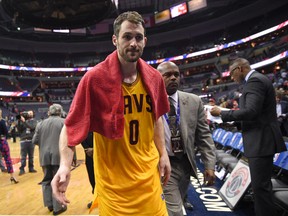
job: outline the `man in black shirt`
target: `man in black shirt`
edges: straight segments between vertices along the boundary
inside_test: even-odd
[[[34,150],[35,146],[36,145],[32,144],[32,140],[36,126],[37,122],[34,118],[34,113],[31,109],[30,111],[20,114],[17,127],[20,134],[20,145],[21,151],[20,149],[21,159],[21,163],[19,175],[21,175],[25,174],[25,170],[24,169],[26,165],[26,158],[28,154],[29,160],[28,164],[29,172],[33,173],[37,172],[34,168]]]

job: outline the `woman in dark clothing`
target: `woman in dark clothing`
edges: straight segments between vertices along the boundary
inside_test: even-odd
[[[9,146],[7,140],[7,136],[8,132],[5,120],[2,117],[2,111],[0,108],[0,151],[5,161],[7,169],[7,171],[10,175],[10,179],[11,183],[18,183],[18,182],[14,176],[14,173],[12,161],[10,155],[10,151]]]

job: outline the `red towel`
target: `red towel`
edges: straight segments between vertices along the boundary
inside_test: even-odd
[[[118,58],[117,51],[115,51],[102,62],[98,64],[86,73],[81,80],[79,84],[74,98],[71,105],[65,124],[67,128],[68,140],[68,145],[73,146],[77,145],[85,139],[89,131],[94,131],[103,135],[111,139],[118,139],[123,136],[124,128],[124,102],[122,92],[122,75]],[[169,111],[169,107],[164,82],[159,72],[141,59],[139,59],[137,63],[137,68],[141,75],[141,78],[146,88],[146,90],[152,99],[153,111],[156,121],[160,116]]]

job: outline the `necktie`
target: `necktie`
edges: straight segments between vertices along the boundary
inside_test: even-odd
[[[173,103],[173,98],[169,97],[168,99],[169,99],[170,106],[170,110],[168,114],[170,116],[176,116],[176,111],[175,107]]]
[[[175,107],[173,103],[173,98],[169,97],[168,99],[169,99],[170,106],[170,110],[168,114],[169,123],[169,127],[171,131],[171,135],[174,136],[175,136],[177,132],[177,128],[176,125],[177,127],[176,116],[176,111]]]
[[[168,112],[169,126],[171,133],[171,144],[172,150],[174,154],[177,158],[181,159],[183,155],[183,151],[182,140],[181,140],[179,124],[177,121],[177,115],[175,107],[173,103],[174,102],[173,98],[169,97],[170,109],[169,114]]]

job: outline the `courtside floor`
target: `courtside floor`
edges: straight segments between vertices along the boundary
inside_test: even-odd
[[[41,185],[37,184],[42,180],[43,176],[41,167],[39,165],[39,155],[38,146],[35,147],[35,153],[34,155],[35,169],[39,172],[35,173],[28,173],[26,167],[26,174],[18,177],[20,162],[20,149],[19,138],[15,144],[10,140],[8,141],[14,165],[14,170],[19,183],[17,184],[11,184],[10,177],[7,173],[0,173],[0,215],[53,215],[43,205],[42,190]],[[185,212],[187,216],[236,216],[248,216],[253,215],[253,207],[252,202],[240,201],[235,209],[232,211],[221,198],[218,194],[218,191],[221,187],[223,183],[218,178],[214,187],[202,187],[201,191],[199,184],[192,176],[191,179],[191,185],[188,192],[188,199],[194,204],[194,210]],[[78,162],[79,166],[73,170],[68,190],[67,195],[71,202],[68,206],[68,210],[60,215],[89,215],[89,211],[87,205],[93,198],[84,162],[85,155],[82,147],[80,144],[76,149]],[[197,162],[199,170],[198,174],[200,182],[204,179],[201,173],[203,167],[199,160]],[[91,212],[91,215],[98,215],[97,209]]]

